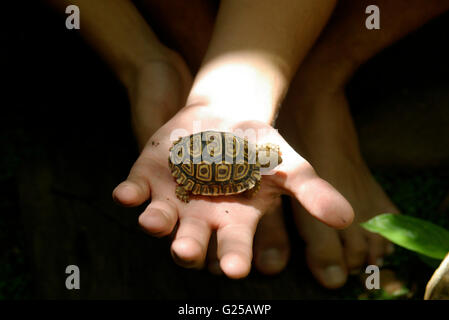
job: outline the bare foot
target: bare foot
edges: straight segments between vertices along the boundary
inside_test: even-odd
[[[268,275],[276,274],[282,271],[286,266],[290,256],[290,249],[289,240],[286,234],[281,203],[281,198],[279,201],[261,220],[256,231],[254,247],[254,266],[262,273]]]
[[[384,255],[392,251],[393,246],[382,237],[366,231],[360,227],[359,223],[367,220],[376,215],[383,213],[398,213],[398,209],[393,204],[373,177],[362,158],[359,151],[357,138],[343,90],[313,94],[305,91],[301,92],[300,100],[295,100],[297,107],[296,112],[295,123],[290,123],[289,130],[292,142],[317,170],[318,174],[331,184],[344,195],[354,208],[355,216],[353,224],[344,230],[338,231],[310,218],[305,209],[299,205],[296,201],[292,201],[298,229],[306,243],[307,262],[312,273],[321,284],[328,288],[334,288],[341,287],[346,281],[348,273],[359,271],[366,264],[373,264],[382,265]]]

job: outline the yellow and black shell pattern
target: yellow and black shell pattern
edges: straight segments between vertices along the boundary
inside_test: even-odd
[[[170,149],[169,165],[171,172],[177,183],[183,190],[186,194],[214,196],[238,194],[259,186],[259,182],[261,178],[260,170],[260,166],[257,162],[257,154],[256,146],[241,138],[231,133],[214,131],[206,131],[183,137],[176,141]],[[177,189],[177,196],[179,197]]]

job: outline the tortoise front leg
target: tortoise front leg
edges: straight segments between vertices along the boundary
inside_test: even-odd
[[[259,190],[260,188],[260,180],[258,180],[253,188],[250,189],[244,192],[244,195],[249,199],[255,196]]]
[[[189,201],[189,192],[185,187],[181,186],[177,186],[175,191],[177,198],[186,203],[190,202]]]

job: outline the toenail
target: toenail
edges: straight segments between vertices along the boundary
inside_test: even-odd
[[[269,248],[263,250],[261,256],[263,259],[264,260],[268,261],[269,260],[277,260],[281,258],[281,256],[279,250],[276,248]]]
[[[260,256],[259,261],[264,267],[275,268],[279,268],[283,266],[282,256],[280,252],[277,248],[269,248],[264,250],[263,250]]]
[[[337,265],[333,265],[324,269],[324,279],[327,285],[333,286],[336,285],[340,285],[344,283],[346,279],[346,277],[345,273],[341,267]]]
[[[393,253],[395,249],[393,244],[391,243],[389,243],[386,248],[386,253],[389,255]]]

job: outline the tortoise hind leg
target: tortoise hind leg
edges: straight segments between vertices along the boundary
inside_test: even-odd
[[[250,189],[244,192],[244,194],[248,199],[252,198],[256,195],[260,188],[260,181],[261,180],[257,181],[253,188]]]
[[[182,186],[177,186],[175,191],[177,198],[186,203],[190,202],[189,201],[189,191],[187,190]]]

